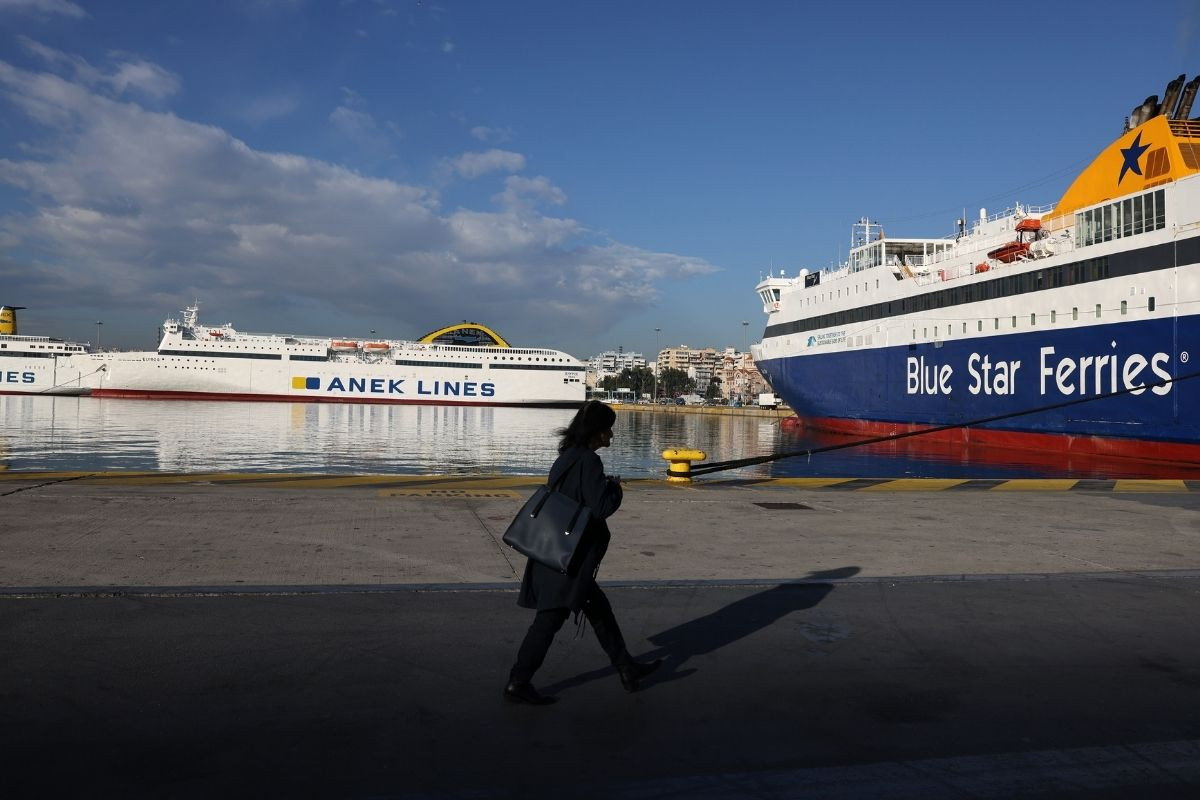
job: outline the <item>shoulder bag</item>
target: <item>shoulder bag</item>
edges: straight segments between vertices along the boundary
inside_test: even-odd
[[[564,479],[576,465],[577,461],[562,473],[552,486],[548,484],[538,488],[523,506],[502,537],[502,541],[525,556],[564,574],[570,570],[581,539],[591,517],[590,509],[582,503],[558,491]]]

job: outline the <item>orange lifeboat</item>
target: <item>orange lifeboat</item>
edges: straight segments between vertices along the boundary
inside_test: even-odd
[[[363,347],[364,351],[377,353],[390,351],[392,349],[390,343],[384,342],[366,342]]]
[[[981,273],[989,271],[989,265],[986,263],[981,263],[976,265],[975,269],[975,273]]]
[[[988,258],[997,260],[1002,263],[1010,263],[1029,250],[1030,244],[1026,242],[1014,241],[988,252]]]
[[[330,349],[334,351],[344,352],[347,351],[355,351],[359,349],[359,343],[356,341],[351,341],[333,340],[330,344]]]
[[[208,332],[211,337],[218,338],[222,338],[224,334],[222,330],[211,330]]]
[[[1040,219],[1030,218],[1023,218],[1015,226],[1015,231],[1022,232],[1031,231],[1033,232],[1040,231],[1042,226]]]

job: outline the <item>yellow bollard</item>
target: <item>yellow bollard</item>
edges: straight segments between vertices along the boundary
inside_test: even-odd
[[[667,481],[681,483],[691,481],[691,461],[703,461],[706,457],[706,452],[697,450],[673,448],[662,451],[662,457],[669,462]]]

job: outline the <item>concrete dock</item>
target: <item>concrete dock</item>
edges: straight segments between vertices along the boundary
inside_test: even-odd
[[[535,682],[561,702],[545,709],[503,704],[499,693],[530,614],[513,603],[523,561],[499,542],[504,528],[537,478],[0,473],[0,751],[5,754],[6,797],[599,797],[1194,797],[1200,790],[1200,626],[1200,485],[1187,481],[700,480],[689,486],[630,481],[600,576],[635,655],[666,658],[664,669],[637,694],[624,693],[591,634],[565,627]]]

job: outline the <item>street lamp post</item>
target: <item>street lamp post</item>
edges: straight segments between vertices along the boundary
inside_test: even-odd
[[[97,321],[96,324],[97,329],[96,344],[96,348],[98,352],[100,349],[101,331],[102,321]]]
[[[660,336],[661,328],[655,327],[656,337],[656,347],[653,389],[653,397],[654,403],[658,403],[657,386],[657,379],[660,368],[659,360],[661,351],[660,343]]]

